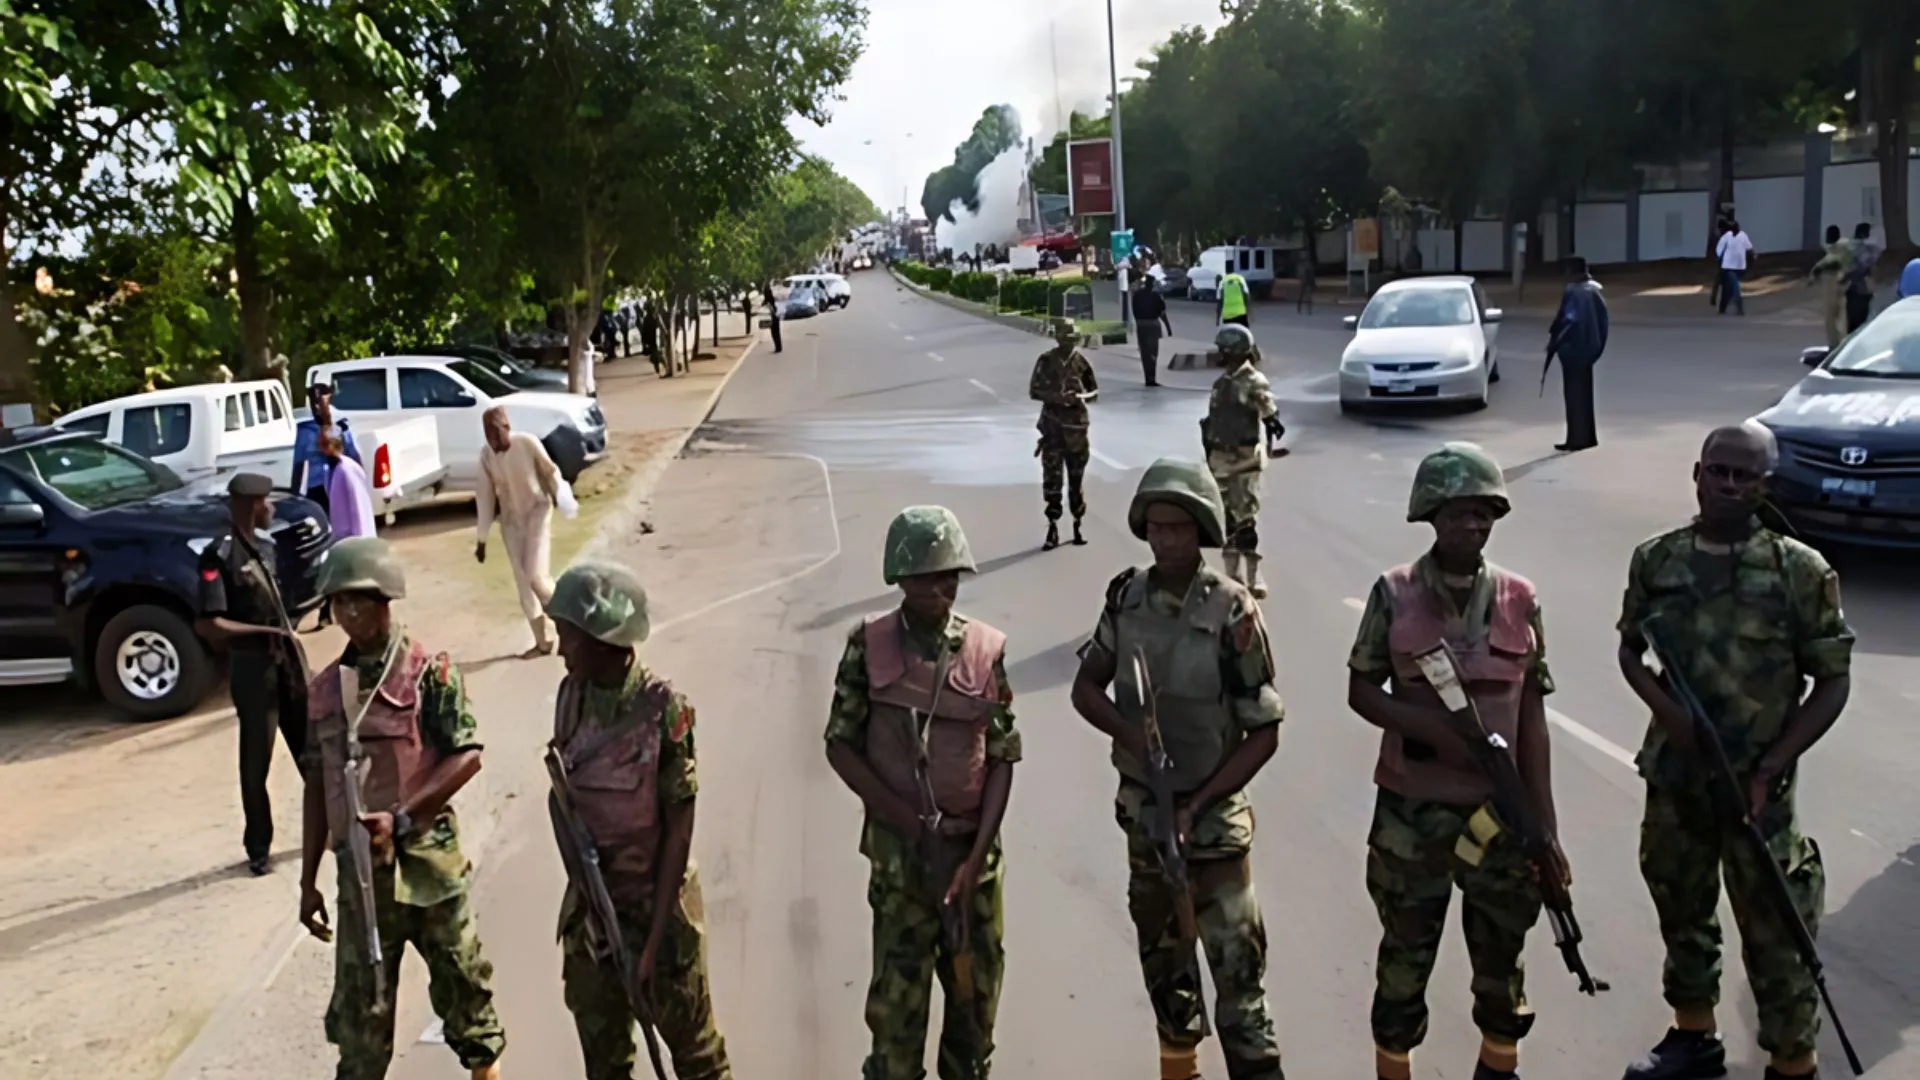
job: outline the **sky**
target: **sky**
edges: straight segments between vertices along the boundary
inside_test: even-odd
[[[1009,103],[1019,112],[1027,134],[1044,143],[1061,126],[1068,111],[1103,112],[1109,84],[1104,0],[870,0],[864,51],[824,127],[796,119],[795,128],[807,150],[828,160],[887,212],[901,206],[903,185],[915,217],[925,176],[948,163],[984,109],[994,104]],[[1153,45],[1184,24],[1214,28],[1222,21],[1218,0],[1113,0],[1116,44],[1123,84],[1137,61],[1149,55]],[[1057,120],[1054,57],[1058,62]]]

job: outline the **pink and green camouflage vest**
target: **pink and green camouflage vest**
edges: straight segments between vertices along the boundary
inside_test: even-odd
[[[951,658],[944,687],[936,694],[937,667],[906,648],[904,616],[898,610],[868,617],[864,628],[869,689],[869,715],[864,749],[869,765],[886,786],[918,809],[922,801],[914,770],[920,750],[920,717],[926,717],[927,777],[943,821],[942,831],[956,836],[977,831],[986,773],[986,745],[990,716],[999,704],[994,669],[1004,650],[1006,635],[984,623],[970,619],[964,628],[961,645]]]
[[[653,896],[655,864],[660,846],[659,771],[664,715],[674,695],[667,682],[649,676],[623,700],[617,720],[603,728],[581,728],[583,691],[580,680],[570,676],[563,680],[556,703],[553,744],[566,762],[581,822],[593,836],[610,896],[617,900],[644,903]]]
[[[425,647],[409,639],[382,683],[372,689],[356,733],[364,755],[360,772],[363,803],[369,812],[390,811],[413,793],[440,762],[439,752],[422,739],[419,724],[419,683],[430,659]],[[328,825],[336,851],[357,824],[349,820],[344,782],[347,747],[344,735],[349,711],[359,712],[362,700],[346,701],[343,694],[343,676],[353,672],[337,661],[314,676],[308,692],[308,721],[321,750]]]
[[[1487,730],[1504,738],[1510,748],[1516,744],[1524,685],[1538,649],[1529,621],[1537,600],[1529,580],[1488,563],[1485,568],[1492,594],[1485,628],[1478,633],[1421,579],[1413,563],[1397,567],[1383,576],[1391,601],[1392,619],[1388,634],[1393,666],[1393,695],[1402,701],[1444,709],[1436,692],[1427,684],[1414,658],[1444,641],[1454,651],[1463,682]],[[1377,785],[1409,798],[1460,806],[1480,806],[1493,796],[1492,783],[1473,765],[1454,766],[1429,755],[1410,755],[1400,734],[1384,732],[1374,778]]]

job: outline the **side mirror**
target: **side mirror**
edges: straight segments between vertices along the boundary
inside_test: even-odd
[[[1486,324],[1497,324],[1502,322],[1504,313],[1502,308],[1487,308],[1483,314],[1483,322]]]
[[[0,527],[37,527],[43,525],[45,520],[45,510],[35,502],[0,504]]]
[[[1818,368],[1828,357],[1832,351],[1829,347],[1819,346],[1803,349],[1801,356],[1801,361],[1804,366],[1811,368]]]
[[[1359,316],[1350,315],[1343,317],[1342,322],[1345,329],[1350,330],[1357,330],[1359,320]]]

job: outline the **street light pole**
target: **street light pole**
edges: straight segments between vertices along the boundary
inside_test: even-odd
[[[1106,7],[1109,50],[1111,103],[1110,118],[1111,161],[1114,191],[1114,233],[1126,230],[1121,121],[1121,104],[1118,88],[1113,6],[1112,0],[1107,0]],[[1116,284],[1123,325],[1130,324],[1127,269],[1116,261]]]

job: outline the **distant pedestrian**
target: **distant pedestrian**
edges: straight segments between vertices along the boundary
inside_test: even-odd
[[[1729,220],[1727,214],[1723,213],[1716,218],[1714,230],[1715,241],[1714,248],[1713,271],[1711,275],[1710,306],[1720,308],[1723,292],[1724,275],[1720,266],[1719,251],[1719,243],[1729,231]]]
[[[533,631],[534,645],[522,658],[549,655],[555,647],[545,610],[555,588],[549,575],[551,513],[557,503],[565,511],[572,498],[558,469],[539,440],[527,432],[513,432],[505,408],[496,405],[483,415],[485,442],[480,455],[480,481],[475,492],[478,521],[475,555],[477,562],[485,562],[487,539],[497,512],[503,539],[523,613]]]
[[[328,508],[329,464],[318,447],[322,434],[337,434],[341,439],[345,455],[358,463],[361,459],[353,435],[345,418],[335,418],[331,410],[332,386],[325,382],[315,382],[306,389],[312,418],[298,422],[296,429],[293,457],[293,488],[324,509]]]
[[[771,284],[763,285],[763,297],[768,307],[769,313],[769,328],[775,354],[783,352],[780,323],[780,308],[773,294]]]
[[[330,433],[321,437],[321,452],[330,465],[328,514],[334,540],[376,534],[368,478],[360,463],[344,455],[342,442],[338,435]]]
[[[1809,270],[1809,283],[1821,285],[1823,292],[1823,322],[1829,348],[1837,347],[1844,335],[1841,328],[1844,311],[1844,274],[1851,264],[1852,244],[1844,238],[1838,225],[1828,225],[1825,232],[1825,255]]]
[[[1727,230],[1719,239],[1715,250],[1720,260],[1722,280],[1718,312],[1725,314],[1730,301],[1735,307],[1738,315],[1744,316],[1744,299],[1741,288],[1741,283],[1748,266],[1748,258],[1753,249],[1753,243],[1736,220],[1729,220]]]
[[[1902,299],[1916,296],[1920,296],[1920,258],[1915,258],[1910,260],[1903,270],[1897,288],[1897,298]]]
[[[1221,277],[1218,284],[1217,321],[1220,325],[1233,324],[1249,328],[1249,287],[1245,277],[1229,269]]]
[[[1873,296],[1872,270],[1882,251],[1882,247],[1872,239],[1872,225],[1866,221],[1856,225],[1852,247],[1852,258],[1843,278],[1844,283],[1848,334],[1852,333],[1867,322],[1870,315]]]
[[[1567,260],[1567,282],[1558,312],[1552,324],[1547,349],[1548,366],[1557,355],[1561,361],[1566,420],[1566,440],[1554,448],[1565,453],[1584,450],[1598,445],[1595,412],[1593,369],[1606,348],[1610,321],[1600,285],[1591,278],[1585,258],[1574,256]]]
[[[1157,387],[1157,363],[1162,335],[1170,336],[1172,332],[1166,301],[1157,289],[1154,278],[1143,274],[1131,295],[1131,308],[1144,376],[1144,384],[1149,387]]]
[[[1296,312],[1313,313],[1314,293],[1316,286],[1317,268],[1312,253],[1304,251],[1298,255],[1297,268],[1298,285],[1296,299]]]

